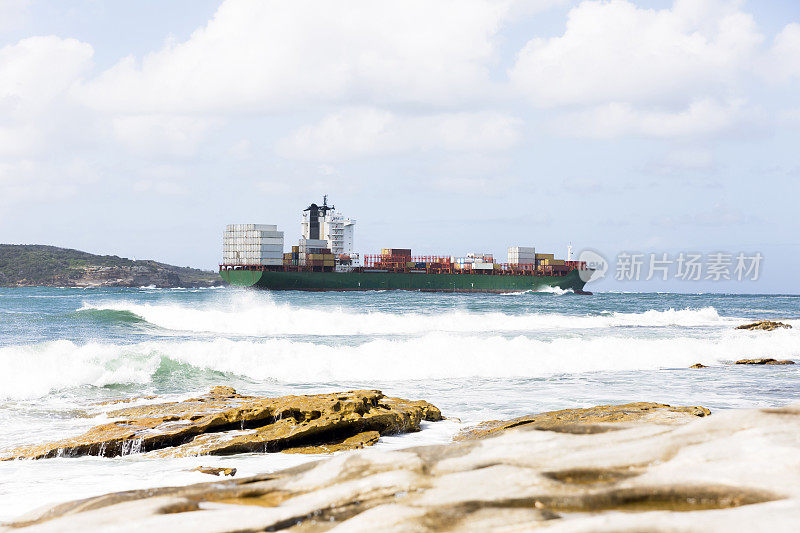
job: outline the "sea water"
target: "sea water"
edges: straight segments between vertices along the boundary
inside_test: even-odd
[[[243,393],[269,396],[319,393],[361,388],[378,388],[388,395],[426,400],[438,406],[449,420],[425,425],[420,433],[383,437],[377,446],[387,448],[447,442],[463,427],[483,420],[504,419],[554,409],[649,400],[677,405],[702,405],[714,411],[733,408],[782,405],[799,399],[800,365],[747,367],[728,364],[740,358],[800,359],[800,295],[647,294],[602,293],[584,297],[559,291],[510,294],[440,294],[394,291],[327,293],[249,291],[232,289],[111,289],[25,288],[0,291],[0,450],[73,436],[108,420],[100,401],[158,395],[158,399],[138,399],[133,404],[195,397],[215,385],[229,385]],[[117,458],[86,457],[0,462],[0,522],[37,507],[118,490],[193,483],[214,479],[191,469],[199,465],[236,467],[241,475],[272,471],[319,457],[294,454],[244,454],[235,456],[148,460],[135,453]],[[781,320],[794,326],[792,330],[740,331],[735,326],[757,319]],[[689,370],[695,362],[711,368]]]

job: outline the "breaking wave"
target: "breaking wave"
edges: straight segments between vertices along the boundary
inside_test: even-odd
[[[22,399],[42,396],[54,391],[84,386],[105,386],[119,384],[145,384],[162,381],[194,383],[201,387],[224,376],[238,376],[244,379],[288,383],[335,383],[372,382],[479,377],[490,378],[532,378],[583,372],[684,368],[696,362],[712,365],[757,354],[780,358],[798,358],[800,351],[797,333],[787,330],[760,335],[731,331],[712,337],[634,338],[616,335],[587,338],[558,338],[554,340],[539,340],[520,335],[515,337],[460,335],[433,333],[418,337],[401,339],[375,339],[359,344],[324,344],[286,339],[236,340],[151,341],[129,345],[102,343],[77,344],[64,340],[32,345],[0,347],[0,364],[5,370],[0,376],[0,397]]]
[[[544,330],[628,327],[659,327],[678,326],[689,327],[720,326],[737,323],[737,319],[720,317],[715,308],[653,310],[641,313],[617,313],[605,312],[594,315],[572,315],[559,313],[527,312],[514,314],[499,312],[476,312],[449,310],[437,313],[410,312],[402,313],[382,311],[356,312],[340,309],[303,307],[277,303],[271,300],[244,297],[227,302],[208,302],[195,306],[172,303],[136,303],[129,301],[112,301],[84,305],[78,312],[92,312],[103,311],[129,313],[155,326],[169,330],[200,333],[211,333],[247,336],[302,335],[348,336],[353,335],[408,335],[438,332],[461,333],[484,332],[520,332]]]
[[[102,323],[129,323],[133,324],[146,322],[145,319],[131,311],[127,310],[122,310],[99,308],[86,308],[76,312],[79,316]]]

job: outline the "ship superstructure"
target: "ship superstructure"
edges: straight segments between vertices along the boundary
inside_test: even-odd
[[[327,205],[327,196],[324,196],[322,205],[312,204],[303,211],[302,230],[303,239],[318,240],[326,240],[328,247],[335,256],[354,254],[354,233],[356,220],[349,218],[337,213],[335,207]]]

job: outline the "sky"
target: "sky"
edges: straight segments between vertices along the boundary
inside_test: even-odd
[[[564,257],[570,241],[576,250],[593,249],[609,260],[610,270],[595,290],[771,293],[799,293],[798,199],[800,174],[800,5],[796,0],[590,0],[351,0],[222,0],[60,1],[0,0],[0,242],[47,244],[213,270],[221,260],[221,232],[228,223],[277,223],[291,246],[300,236],[300,211],[326,194],[342,214],[356,219],[355,248],[365,254],[384,248],[411,248],[418,254],[486,252],[505,258],[507,246],[529,246]],[[760,257],[758,280],[676,279],[674,273],[645,280],[650,254],[672,260],[683,254]],[[641,254],[646,263],[640,279],[620,279],[620,254]]]

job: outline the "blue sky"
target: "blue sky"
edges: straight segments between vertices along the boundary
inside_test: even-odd
[[[235,222],[278,223],[292,242],[299,236],[300,210],[326,193],[343,213],[357,219],[356,247],[366,254],[383,247],[410,247],[422,253],[492,252],[501,257],[509,245],[529,245],[564,256],[567,244],[599,250],[612,259],[621,251],[763,253],[761,280],[747,283],[603,281],[598,289],[757,292],[799,292],[792,271],[800,261],[797,214],[800,171],[800,3],[788,1],[682,0],[677,1],[457,0],[394,2],[258,1],[254,0],[133,2],[0,0],[0,242],[49,244],[208,268],[218,264],[222,226]]]

